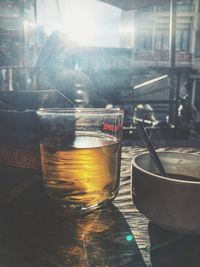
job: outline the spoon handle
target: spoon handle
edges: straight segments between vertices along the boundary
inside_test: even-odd
[[[151,156],[154,162],[157,167],[157,168],[161,175],[167,177],[167,175],[164,169],[156,152],[154,148],[152,143],[151,142],[145,129],[142,124],[143,123],[137,123],[136,126],[136,128],[139,134],[142,138],[143,141],[148,149]]]

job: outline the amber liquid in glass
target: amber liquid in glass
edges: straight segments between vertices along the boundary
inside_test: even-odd
[[[105,135],[96,135],[92,136],[82,135],[77,135],[74,142],[73,146],[64,150],[56,151],[53,152],[48,149],[48,137],[41,145],[41,161],[44,185],[47,191],[52,197],[65,206],[70,203],[72,204],[80,204],[85,207],[104,202],[106,200],[114,198],[117,192],[119,184],[120,146],[116,139]]]

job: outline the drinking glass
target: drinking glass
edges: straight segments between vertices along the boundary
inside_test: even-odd
[[[87,109],[81,108],[73,109],[42,109],[37,112],[40,124],[40,145],[42,174],[44,187],[47,192],[52,198],[65,207],[67,211],[74,213],[84,213],[97,208],[113,200],[118,191],[119,185],[122,135],[123,121],[123,111],[119,109],[102,109],[91,108]]]

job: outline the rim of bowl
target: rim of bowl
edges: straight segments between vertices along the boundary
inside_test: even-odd
[[[147,171],[139,166],[136,161],[137,158],[141,156],[147,155],[151,155],[150,154],[149,152],[143,152],[143,153],[133,156],[131,163],[131,167],[133,168],[133,165],[139,170],[145,173],[158,179],[166,180],[171,182],[175,181],[181,183],[185,183],[200,184],[200,178],[199,176],[199,181],[192,181],[182,180],[171,178],[165,177],[158,174],[150,173],[152,172]],[[158,151],[157,154],[167,154],[165,153],[172,154],[187,154],[191,156],[198,157],[200,161],[200,155],[195,155],[191,153],[180,152],[170,151]],[[132,174],[132,171],[131,172]]]

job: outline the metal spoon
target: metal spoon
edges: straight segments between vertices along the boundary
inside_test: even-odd
[[[154,148],[152,143],[151,142],[145,129],[142,124],[140,122],[136,124],[136,127],[137,131],[142,139],[148,150],[158,170],[160,174],[161,175],[167,177],[167,175],[161,162]]]

